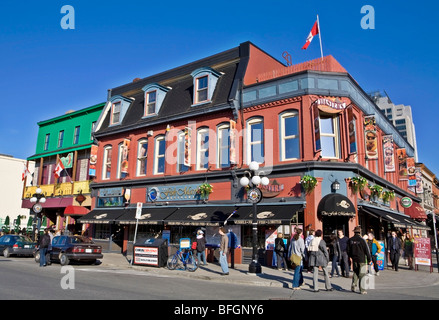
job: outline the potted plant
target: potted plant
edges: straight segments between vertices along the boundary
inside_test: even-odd
[[[202,184],[197,188],[197,189],[196,193],[200,195],[200,198],[204,200],[208,199],[209,195],[213,192],[213,186],[210,184],[206,182]]]
[[[369,188],[371,192],[371,196],[375,199],[380,198],[382,194],[384,188],[378,185],[372,185],[374,186],[369,185]]]
[[[393,201],[395,197],[395,195],[394,191],[384,191],[382,194],[382,198],[384,202],[386,202]]]
[[[352,190],[356,193],[359,191],[363,191],[365,187],[367,184],[367,179],[363,177],[359,176],[357,177],[353,177],[350,179],[350,183]]]
[[[300,181],[300,183],[304,189],[307,194],[308,194],[313,191],[316,186],[317,186],[318,182],[316,178],[310,175],[304,175]]]

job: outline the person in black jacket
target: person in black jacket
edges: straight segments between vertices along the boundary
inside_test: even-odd
[[[400,251],[402,247],[401,242],[401,241],[397,236],[396,232],[392,231],[391,235],[392,235],[388,240],[388,251],[390,254],[390,258],[392,265],[392,269],[398,272],[398,268],[400,256]]]
[[[284,266],[283,269],[284,271],[287,267],[287,262],[286,264],[285,254],[286,250],[285,245],[283,239],[283,234],[279,232],[277,235],[277,237],[275,240],[275,250],[277,261],[277,269],[279,270],[281,266],[282,262]]]
[[[48,229],[45,229],[45,230],[44,234],[40,237],[38,242],[40,255],[40,267],[45,267],[46,265],[46,253],[50,244],[51,244],[51,240],[49,235],[48,233]]]
[[[203,262],[205,267],[207,264],[206,259],[206,255],[205,251],[206,247],[206,240],[204,236],[204,232],[202,230],[198,230],[197,233],[197,237],[196,241],[197,245],[196,248],[199,264],[201,264],[201,255],[203,258]]]
[[[364,286],[363,278],[367,272],[367,264],[372,260],[370,252],[367,243],[360,235],[362,229],[358,226],[354,228],[354,236],[348,240],[347,248],[347,252],[352,261],[354,275],[351,287],[351,291],[355,292],[357,286],[359,281],[360,294],[367,294],[366,288]]]

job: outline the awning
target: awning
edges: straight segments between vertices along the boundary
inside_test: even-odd
[[[80,223],[103,224],[107,224],[114,221],[125,213],[126,213],[126,209],[124,208],[114,208],[108,209],[104,208],[100,208],[98,209],[94,209],[84,216],[78,219],[79,224]]]
[[[90,211],[90,210],[84,207],[80,206],[68,205],[64,210],[64,215],[66,216],[70,215],[71,216],[83,216],[89,213]]]
[[[148,224],[152,225],[163,224],[163,220],[175,212],[179,208],[162,207],[164,208],[158,207],[151,207],[153,208],[144,207],[142,209],[141,218],[137,220],[139,224]],[[125,214],[116,219],[116,222],[120,224],[136,224],[137,221],[135,217],[136,215],[136,208],[128,208]]]
[[[181,207],[165,219],[164,223],[168,225],[178,225],[185,226],[183,225],[196,226],[219,226],[223,224],[225,220],[229,217],[236,208],[235,206],[196,206],[194,207]]]
[[[408,208],[404,208],[404,212],[405,214],[410,216],[413,219],[427,220],[427,216],[424,209],[421,205],[415,202],[413,202],[411,206]]]
[[[303,210],[303,204],[295,204],[291,205],[257,205],[257,220],[258,224],[268,224],[272,225],[281,224],[290,224],[291,220],[295,217],[297,213]],[[232,221],[236,224],[252,224],[253,220],[253,209],[252,205],[247,207],[242,207],[238,208],[237,213],[233,217]]]
[[[390,212],[376,208],[363,206],[359,208],[364,212],[377,218],[381,218],[386,221],[390,222],[394,227],[399,228],[405,228],[412,227],[418,229],[422,229],[429,230],[428,226],[422,225],[413,220],[409,217],[401,214]]]
[[[46,197],[46,201],[45,203],[41,203],[43,207],[43,209],[46,208],[64,208],[70,205],[72,205],[73,201],[73,197]],[[22,202],[22,208],[26,208],[31,209],[34,204],[34,203],[30,202],[30,199],[23,199]]]
[[[349,198],[341,194],[336,193],[332,193],[327,195],[320,200],[318,207],[317,212],[319,216],[339,216],[356,217],[356,212],[355,207]]]

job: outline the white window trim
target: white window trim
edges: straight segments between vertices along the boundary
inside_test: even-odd
[[[165,168],[164,168],[163,172],[158,172],[158,167],[159,159],[161,158],[165,158],[166,151],[165,149],[165,153],[162,155],[159,154],[159,150],[160,142],[163,141],[166,143],[164,135],[160,135],[155,138],[154,151],[154,175],[163,174],[165,173]],[[166,160],[165,162],[165,166],[166,166]]]
[[[217,127],[217,160],[217,168],[227,168],[221,166],[221,158],[222,152],[221,152],[223,148],[229,149],[229,147],[223,147],[221,143],[221,141],[223,138],[223,132],[224,130],[228,130],[229,132],[229,140],[230,138],[230,124],[228,123],[226,124],[222,124]],[[230,149],[229,152],[229,166],[227,167],[230,167]]]
[[[285,119],[294,117],[297,118],[297,122],[299,127],[299,123],[298,119],[299,113],[294,111],[288,111],[281,114],[280,128],[281,154],[281,161],[285,161],[296,160],[300,158],[300,140],[299,143],[299,158],[286,158],[286,140],[293,139],[299,139],[300,137],[300,131],[298,127],[298,133],[299,134],[295,135],[286,136],[285,131]]]
[[[202,147],[201,140],[200,138],[201,134],[207,133],[208,137],[209,135],[209,129],[207,128],[202,128],[197,130],[197,145],[196,166],[196,170],[200,171],[203,170],[207,170],[207,168],[202,167],[201,164],[201,154],[204,153],[209,150],[210,137],[209,136],[209,140],[206,147],[205,145],[203,149]],[[209,156],[208,158],[208,165],[209,163]]]
[[[145,92],[145,104],[144,117],[154,115],[158,114],[157,113],[157,103],[158,93],[156,89],[155,89],[153,90],[152,90]],[[150,102],[149,99],[151,93],[153,93],[154,91],[156,96],[154,102]],[[149,106],[150,104],[154,104],[154,112],[152,113],[148,113]]]
[[[259,141],[251,141],[251,126],[257,124],[262,123],[262,127],[264,128],[264,121],[264,120],[265,119],[257,117],[259,118],[254,118],[247,120],[246,137],[247,142],[246,145],[246,163],[249,164],[252,162],[252,146],[260,144],[264,144],[263,154],[264,162],[265,160],[265,153],[264,134],[264,129],[263,130],[261,137],[263,139]],[[263,163],[258,163],[261,164]]]
[[[324,116],[320,115],[319,120],[320,122],[322,118],[328,119],[332,118],[334,130],[334,134],[330,134],[322,132],[322,127],[320,123],[320,136],[323,137],[330,137],[334,138],[335,144],[334,148],[335,150],[335,157],[333,157],[323,156],[323,151],[322,154],[323,158],[328,159],[340,159],[341,150],[340,149],[340,135],[339,120],[339,116]]]
[[[210,82],[209,77],[206,73],[206,75],[200,75],[199,77],[195,78],[195,86],[196,84],[195,93],[195,104],[199,104],[206,103],[210,101],[209,96],[209,88]],[[200,89],[198,85],[199,84],[199,80],[203,78],[206,78],[207,80],[207,86],[200,90],[205,90],[206,92],[206,99],[204,100],[198,100]]]
[[[104,149],[103,157],[102,176],[102,180],[109,180],[111,177],[111,159],[110,157],[109,162],[107,162],[108,156],[109,151],[113,149],[112,148],[111,146],[106,146]],[[110,177],[106,177],[107,170],[108,166],[110,169]]]
[[[112,103],[111,110],[111,119],[110,124],[112,125],[119,124],[121,119],[120,116],[121,118],[122,102],[120,101],[116,101]],[[119,113],[118,111],[119,117],[119,119],[116,123],[114,120],[114,114],[115,114],[114,110],[116,105],[120,106],[119,107]]]
[[[146,154],[145,156],[141,156],[140,154],[141,148],[143,144],[147,144],[148,147],[148,140],[146,139],[141,139],[138,141],[137,148],[137,161],[136,176],[146,176],[146,173],[144,174],[140,172],[141,166],[142,161],[145,161],[146,159],[146,163],[147,165],[147,157],[148,159],[147,152],[149,150],[146,150]],[[147,169],[146,167],[145,169]]]
[[[120,179],[121,177],[121,171],[122,157],[122,153],[123,143],[120,143],[118,146],[118,152],[117,169],[117,179]]]

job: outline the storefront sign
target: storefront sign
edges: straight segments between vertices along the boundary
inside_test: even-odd
[[[404,208],[408,208],[411,207],[413,202],[411,198],[407,197],[403,197],[402,199],[401,197],[401,204]]]
[[[430,239],[428,238],[415,238],[414,241],[414,250],[415,264],[420,265],[425,265],[430,266],[432,265],[431,256],[431,250]]]
[[[378,143],[376,127],[376,121],[374,116],[366,116],[364,122],[365,141],[366,157],[368,159],[378,159]]]
[[[396,170],[395,163],[394,150],[393,137],[392,135],[388,135],[383,137],[383,143],[384,163],[384,172],[395,172]]]
[[[398,177],[399,175],[399,180],[408,180],[407,161],[407,156],[405,147],[400,149],[397,149],[397,154],[399,169],[398,173],[399,171]]]
[[[329,113],[337,113],[345,109],[347,104],[340,101],[327,99],[325,98],[320,98],[315,101],[314,104],[316,104],[321,111]]]
[[[148,201],[152,202],[157,201],[157,202],[164,201],[172,201],[193,200],[197,200],[198,198],[197,190],[200,184],[189,184],[185,185],[163,186],[156,186],[147,188],[147,195]]]
[[[99,196],[102,197],[113,197],[122,196],[123,194],[123,188],[121,187],[118,187],[114,188],[103,188],[99,189]]]

